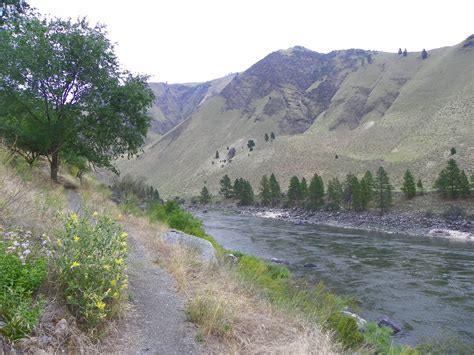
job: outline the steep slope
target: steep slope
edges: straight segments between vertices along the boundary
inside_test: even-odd
[[[148,140],[153,141],[156,137],[164,134],[190,116],[202,105],[210,98],[220,93],[223,88],[233,79],[234,75],[228,75],[228,76],[203,83],[180,84],[152,83],[149,84],[155,95],[155,101],[150,111],[150,113],[153,119]]]
[[[232,178],[241,177],[250,179],[255,188],[263,174],[275,173],[285,189],[291,176],[295,174],[309,178],[317,171],[326,180],[333,176],[341,176],[350,171],[359,174],[382,165],[388,170],[397,186],[405,169],[410,167],[429,187],[434,176],[441,170],[452,146],[457,148],[457,159],[463,168],[472,171],[474,162],[474,48],[469,39],[459,45],[429,51],[428,59],[422,60],[419,53],[410,53],[405,57],[395,54],[357,50],[339,51],[326,54],[315,53],[299,47],[273,53],[232,80],[219,95],[212,97],[189,118],[165,135],[136,160],[123,163],[121,169],[144,176],[166,195],[195,195],[205,183],[217,194],[219,179],[226,173]],[[227,147],[236,149],[236,155],[230,163],[226,156]],[[252,153],[248,151],[246,144],[248,139],[254,139],[257,145]],[[264,142],[263,135],[276,132],[276,141]],[[221,160],[214,159],[216,150],[220,152]]]

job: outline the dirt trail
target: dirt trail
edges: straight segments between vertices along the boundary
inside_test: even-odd
[[[115,353],[134,354],[201,354],[202,350],[195,340],[196,326],[186,321],[183,297],[177,293],[174,279],[154,262],[155,258],[134,236],[133,228],[126,228],[129,235],[130,254],[128,260],[128,269],[130,293],[130,308],[126,313],[125,319],[122,323],[116,341],[110,350]],[[70,191],[69,196],[70,209],[74,211],[80,211],[80,198],[76,191]]]

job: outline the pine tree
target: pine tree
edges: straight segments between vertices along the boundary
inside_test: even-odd
[[[254,146],[255,148],[255,144],[254,140],[250,140],[247,142],[247,146],[251,152],[252,151],[253,151]]]
[[[403,52],[403,56],[406,57],[408,52],[407,53],[406,47]]]
[[[304,206],[305,201],[307,200],[308,194],[308,185],[306,180],[304,176],[301,180],[300,184],[301,198],[301,202]]]
[[[421,57],[423,60],[427,58],[428,56],[428,54],[426,50],[424,49],[423,48],[421,55]]]
[[[404,177],[403,185],[401,189],[404,193],[406,197],[406,198],[410,199],[416,196],[416,187],[414,178],[410,170],[406,170]]]
[[[324,198],[324,186],[322,178],[318,174],[314,174],[313,178],[311,180],[308,190],[308,207],[314,210],[323,207],[324,203],[323,196]]]
[[[226,198],[231,198],[233,195],[233,190],[231,181],[228,175],[226,173],[220,181],[220,185],[221,187],[219,193],[220,194]]]
[[[343,195],[343,199],[346,209],[352,209],[360,210],[361,199],[359,182],[357,178],[353,173],[348,173],[344,184]]]
[[[272,206],[276,206],[280,201],[281,197],[281,189],[279,184],[274,174],[272,173],[269,179],[269,186],[271,197],[271,204]]]
[[[372,174],[370,171],[366,171],[366,172],[363,177],[360,181],[360,187],[361,201],[360,206],[361,204],[361,210],[365,210],[367,209],[370,202],[372,201],[374,192],[373,189],[374,184]]]
[[[452,155],[456,154],[456,150],[453,146],[450,150],[451,155]]]
[[[389,178],[385,170],[381,166],[377,172],[374,184],[375,192],[375,198],[377,206],[380,210],[382,214],[386,212],[390,206],[392,202],[392,190],[393,188],[390,183]]]
[[[398,53],[398,55],[401,55],[402,54],[402,50],[403,49],[399,48]]]
[[[264,136],[265,142],[268,142],[269,141],[269,137],[267,133],[266,132]]]
[[[216,150],[215,159],[219,159],[219,152],[217,151]]]
[[[469,197],[471,193],[470,188],[470,184],[466,174],[464,170],[462,170],[460,174],[459,182],[460,196],[463,198],[467,198]]]
[[[419,179],[417,183],[417,188],[420,193],[420,195],[424,195],[424,191],[423,186],[421,179]]]
[[[460,171],[456,161],[454,159],[450,159],[446,168],[441,171],[439,175],[434,184],[434,186],[443,197],[456,198],[459,196],[460,188]]]
[[[238,178],[234,181],[233,190],[233,197],[237,198],[241,198],[240,197],[242,190],[242,184],[243,180],[242,178]]]
[[[275,140],[275,136],[274,132],[271,132],[270,139],[271,137],[271,141]]]
[[[271,203],[272,197],[269,180],[268,179],[266,175],[264,175],[261,180],[260,185],[260,197],[262,205],[267,206]]]
[[[333,210],[339,210],[340,208],[343,191],[343,189],[342,185],[338,179],[339,178],[333,178],[328,182],[327,193],[328,203],[328,207],[332,209]]]
[[[293,176],[290,180],[287,196],[288,198],[288,203],[289,207],[298,205],[301,201],[301,189],[300,182],[297,176]]]
[[[251,185],[249,181],[241,179],[243,180],[241,182],[242,186],[239,198],[239,205],[245,206],[248,205],[252,204],[254,201],[254,193]]]
[[[200,203],[204,205],[209,204],[211,200],[211,196],[206,186],[204,186],[201,191],[200,196]]]

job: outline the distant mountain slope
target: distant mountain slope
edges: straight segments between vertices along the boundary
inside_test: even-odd
[[[228,75],[228,76],[203,83],[180,84],[152,83],[149,84],[155,95],[155,101],[153,106],[150,111],[153,119],[150,131],[151,137],[164,134],[191,115],[210,98],[216,95],[233,79],[234,75]]]
[[[226,173],[232,178],[243,177],[251,180],[256,189],[261,175],[274,172],[286,188],[289,178],[294,174],[308,178],[318,171],[326,181],[333,176],[341,176],[350,171],[359,174],[382,165],[388,170],[397,185],[406,168],[410,168],[430,186],[433,178],[443,167],[451,147],[456,147],[456,158],[465,169],[472,171],[474,167],[474,41],[471,36],[459,45],[429,51],[428,59],[422,60],[420,53],[409,53],[406,57],[396,54],[358,50],[347,50],[321,54],[299,47],[272,53],[244,72],[238,75],[217,95],[213,95],[191,115],[149,147],[140,158],[120,164],[123,170],[144,176],[166,195],[197,194],[205,182],[213,193],[217,193],[219,179]],[[226,156],[228,147],[236,149],[236,155],[230,164]],[[256,141],[255,151],[249,152],[245,144],[250,138]],[[276,141],[264,142],[263,135],[276,132]],[[215,160],[216,149],[220,152],[221,160]]]

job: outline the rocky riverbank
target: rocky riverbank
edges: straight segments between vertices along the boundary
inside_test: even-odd
[[[437,215],[428,215],[421,213],[396,213],[392,212],[382,215],[376,213],[368,212],[336,211],[310,211],[298,208],[286,209],[279,209],[256,207],[220,206],[216,208],[240,214],[252,215],[264,218],[270,218],[284,220],[296,224],[313,224],[330,226],[342,228],[380,232],[392,234],[401,234],[422,236],[447,238],[452,240],[467,241],[474,242],[474,220],[456,216],[449,218]]]

